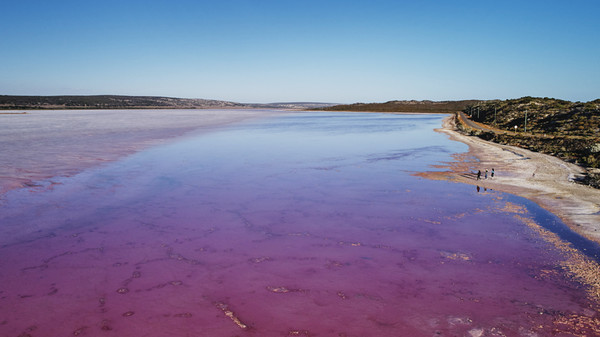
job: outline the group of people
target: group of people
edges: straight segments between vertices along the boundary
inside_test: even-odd
[[[481,170],[478,170],[477,175],[477,180],[481,180],[481,174],[482,174]],[[492,168],[491,171],[491,178],[493,178],[495,173],[494,168]],[[488,171],[489,170],[485,169],[485,174],[484,179],[487,179],[488,177]]]

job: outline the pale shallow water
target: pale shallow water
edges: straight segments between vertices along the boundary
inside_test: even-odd
[[[96,166],[104,162],[113,161],[127,155],[190,131],[222,125],[251,118],[273,114],[277,111],[253,109],[218,110],[206,109],[163,109],[159,110],[40,110],[28,111],[24,114],[16,111],[0,113],[0,193],[26,185],[31,185],[33,181],[58,176],[70,176],[79,172],[83,169]]]
[[[579,330],[562,322],[565,316],[582,323],[591,332],[597,312],[584,287],[566,275],[561,265],[566,255],[541,238],[523,219],[557,219],[534,204],[516,197],[459,184],[426,180],[412,175],[466,150],[466,146],[433,131],[445,116],[302,112],[235,125],[217,131],[186,137],[136,154],[119,161],[69,177],[49,179],[37,187],[11,191],[5,195],[0,208],[0,336],[487,336],[570,336]]]

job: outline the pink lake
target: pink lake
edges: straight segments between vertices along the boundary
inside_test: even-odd
[[[569,256],[537,231],[534,226],[568,232],[556,217],[523,198],[455,183],[425,180],[411,175],[451,158],[451,154],[467,151],[466,146],[432,130],[440,126],[444,116],[306,112],[297,112],[222,127],[211,132],[188,135],[70,177],[57,177],[39,182],[36,187],[13,190],[3,195],[0,207],[0,336],[469,336],[598,336],[598,305],[588,286],[565,268]],[[582,250],[591,261],[596,260],[597,245],[570,239],[570,233],[562,235],[573,250]]]

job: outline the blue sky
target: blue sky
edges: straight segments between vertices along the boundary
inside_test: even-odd
[[[380,102],[397,99],[430,99],[434,100],[516,98],[524,96],[552,97],[584,102],[600,97],[600,0],[551,1],[431,1],[347,1],[307,0],[131,1],[127,0],[81,1],[38,1],[20,0],[0,2],[0,94],[13,95],[113,94],[130,95],[153,95],[252,102],[313,101],[346,103],[359,102]]]

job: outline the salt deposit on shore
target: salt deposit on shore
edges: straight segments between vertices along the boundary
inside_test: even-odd
[[[453,117],[449,117],[445,121],[442,129],[437,130],[449,135],[451,139],[465,143],[469,146],[469,152],[455,155],[456,161],[440,165],[439,168],[447,168],[445,172],[427,172],[418,175],[434,179],[455,181],[515,194],[530,199],[558,216],[573,230],[590,239],[600,243],[600,190],[573,182],[573,178],[583,173],[583,169],[576,165],[565,162],[555,157],[515,147],[502,145],[485,141],[479,138],[464,135],[457,132],[455,126]],[[495,176],[484,180],[484,173],[486,169],[490,171],[495,168]],[[482,180],[477,180],[475,172],[482,170]]]

